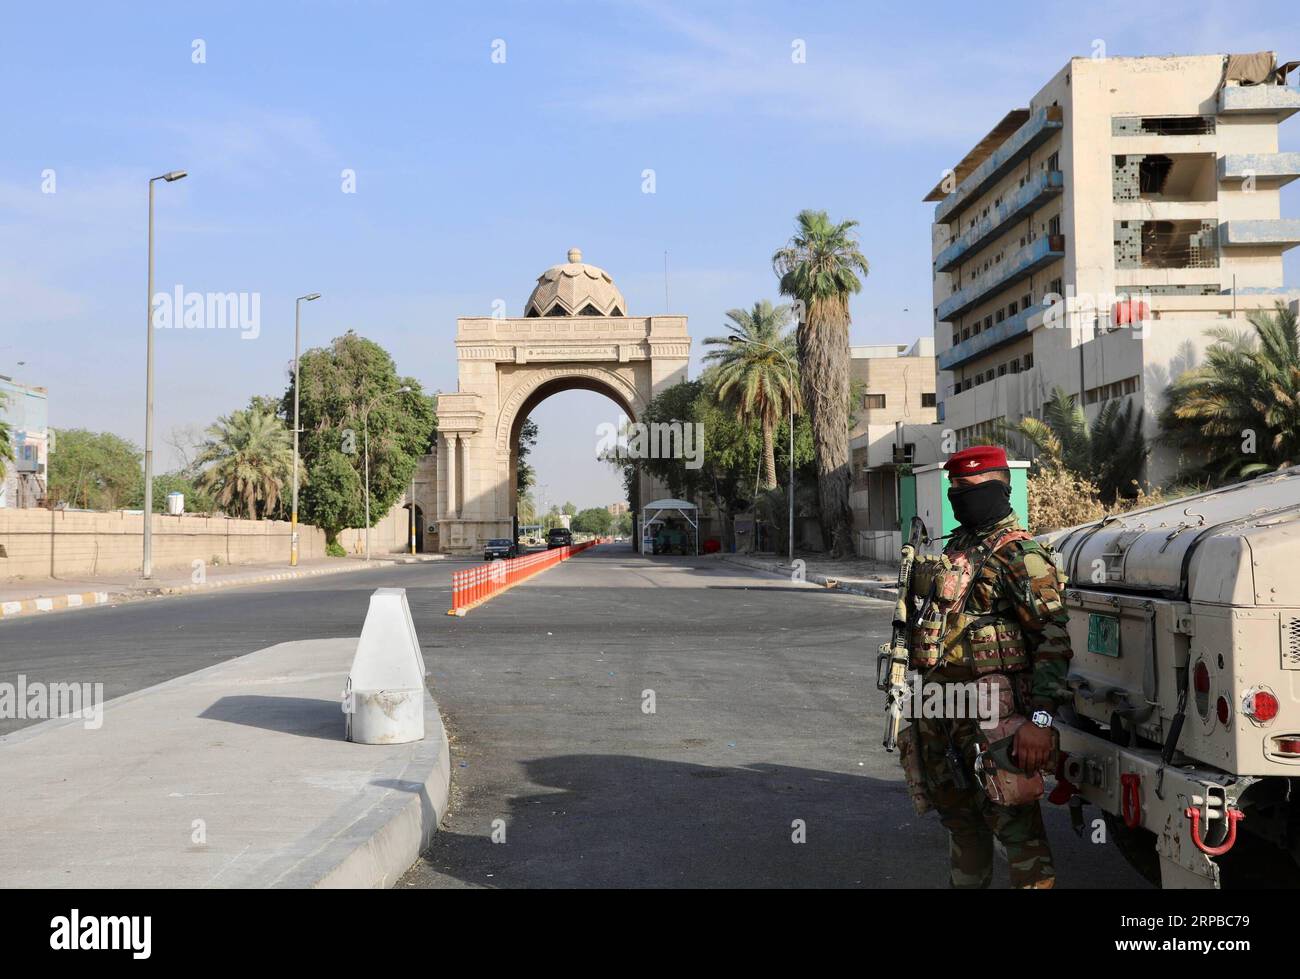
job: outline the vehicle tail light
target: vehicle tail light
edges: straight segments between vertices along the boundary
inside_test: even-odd
[[[1216,708],[1217,718],[1220,724],[1227,725],[1230,719],[1230,707],[1227,699],[1221,696],[1217,701]]]
[[[1244,699],[1242,706],[1243,712],[1254,721],[1261,723],[1266,723],[1273,720],[1277,716],[1279,709],[1279,703],[1276,696],[1270,691],[1266,689],[1259,689],[1248,692]]]
[[[1196,693],[1208,693],[1210,688],[1210,678],[1208,669],[1203,661],[1198,661],[1194,669],[1194,688]]]
[[[1272,753],[1278,755],[1300,758],[1300,735],[1286,735],[1273,738],[1273,746]]]
[[[1193,672],[1193,678],[1194,698],[1197,710],[1202,718],[1208,717],[1209,707],[1210,673],[1203,659],[1199,660],[1195,665]]]

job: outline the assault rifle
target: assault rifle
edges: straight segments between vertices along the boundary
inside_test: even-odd
[[[903,701],[910,694],[906,682],[909,659],[909,638],[911,614],[910,586],[914,561],[919,548],[925,540],[926,532],[922,519],[914,516],[911,522],[909,538],[902,547],[898,583],[898,597],[892,623],[892,636],[890,642],[881,645],[877,662],[877,688],[886,693],[886,722],[883,746],[891,753],[896,749],[903,711]]]

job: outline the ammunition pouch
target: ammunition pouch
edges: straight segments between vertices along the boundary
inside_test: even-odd
[[[1017,540],[1029,539],[1030,535],[1018,528],[1009,528],[987,540],[979,547],[934,558],[917,559],[913,567],[913,594],[923,602],[911,633],[911,665],[918,670],[931,670],[945,663],[958,663],[968,668],[976,675],[1021,671],[1030,665],[1022,631],[1015,621],[987,614],[967,613],[966,607],[976,579],[985,562],[1005,544]]]
[[[996,688],[998,706],[997,723],[990,727],[981,726],[984,737],[988,739],[977,753],[974,763],[974,776],[991,802],[1002,806],[1017,806],[1035,802],[1043,796],[1045,789],[1042,771],[1026,772],[1015,766],[1012,757],[1015,733],[1029,721],[1017,709],[1015,691],[1012,680],[1004,675],[995,674],[980,679],[980,683],[993,684]],[[1047,766],[1047,770],[1055,770],[1057,752],[1054,750]]]

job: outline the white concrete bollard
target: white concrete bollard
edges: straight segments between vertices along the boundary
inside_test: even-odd
[[[426,673],[404,588],[380,588],[373,592],[344,693],[343,708],[346,718],[346,740],[366,744],[396,744],[418,741],[424,739],[424,681]]]

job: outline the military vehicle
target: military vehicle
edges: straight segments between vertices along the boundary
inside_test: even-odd
[[[1133,866],[1163,887],[1218,887],[1242,876],[1253,886],[1293,886],[1300,868],[1300,466],[1211,491],[1108,517],[1099,522],[1042,535],[1068,579],[1067,598],[1074,655],[1068,676],[1075,703],[1058,720],[1063,755],[1054,801],[1089,802],[1103,810],[1121,851]]]

